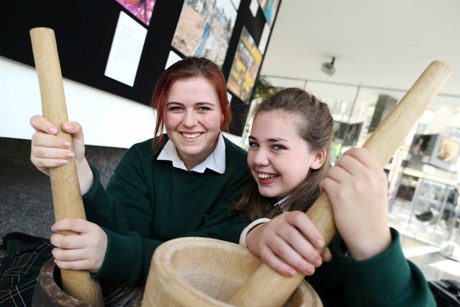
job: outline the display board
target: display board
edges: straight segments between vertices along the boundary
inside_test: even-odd
[[[408,157],[412,163],[425,164],[430,164],[436,167],[444,170],[453,172],[457,171],[456,164],[460,151],[460,143],[455,138],[440,134],[415,134],[409,150],[409,155]]]
[[[230,133],[241,135],[254,84],[263,61],[263,55],[268,43],[281,0],[193,0],[179,1],[157,0],[98,0],[90,3],[76,0],[59,1],[55,0],[42,1],[36,0],[22,1],[10,0],[0,2],[0,56],[33,66],[33,57],[29,34],[31,28],[40,26],[54,28],[56,35],[63,77],[130,99],[146,105],[150,105],[154,85],[157,79],[167,66],[172,62],[185,56],[195,55],[209,58],[219,64],[227,80],[237,61],[242,62],[237,53],[244,36],[247,42],[249,37],[251,45],[258,53],[256,67],[251,66],[250,74],[240,71],[232,75],[240,79],[232,80],[233,84],[244,84],[244,92],[234,86],[229,86],[233,116]],[[246,62],[246,70],[250,65]]]

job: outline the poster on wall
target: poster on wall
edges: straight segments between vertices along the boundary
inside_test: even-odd
[[[147,33],[147,30],[124,12],[120,12],[118,21],[112,43],[104,75],[132,87],[134,84],[139,64]]]
[[[243,28],[229,75],[227,84],[227,88],[236,96],[246,103],[249,103],[250,98],[257,76],[260,67],[262,56],[261,52],[257,47],[253,38],[244,26]]]
[[[124,7],[139,20],[148,26],[149,25],[152,14],[156,1],[157,0],[117,0],[118,4],[119,3]]]
[[[266,20],[270,27],[273,23],[274,18],[279,4],[279,0],[258,0]]]
[[[175,63],[181,60],[183,58],[178,55],[178,54],[173,51],[170,51],[168,55],[167,62],[166,60],[165,70]]]
[[[237,12],[231,0],[189,0],[184,2],[182,9],[172,42],[172,46],[185,56],[192,56],[205,57],[211,60],[221,67],[225,59],[229,43],[237,15]]]

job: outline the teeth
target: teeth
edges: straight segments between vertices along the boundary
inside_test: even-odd
[[[192,139],[196,138],[200,136],[200,133],[195,133],[191,134],[183,133],[183,135],[185,138]]]
[[[259,174],[258,177],[262,179],[274,178],[278,176],[271,174]]]

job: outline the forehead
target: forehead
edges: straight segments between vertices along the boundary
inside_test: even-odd
[[[173,102],[178,102],[182,103],[191,102],[203,102],[218,103],[218,97],[217,92],[212,83],[205,78],[200,76],[195,77],[178,79],[174,82],[168,92],[168,101]]]
[[[294,139],[301,139],[301,138],[297,131],[297,124],[300,119],[299,115],[281,110],[276,110],[272,111],[265,111],[258,113],[255,117],[253,121],[253,125],[251,131],[251,135],[256,138],[261,140],[266,139],[280,138],[287,139],[287,138]]]

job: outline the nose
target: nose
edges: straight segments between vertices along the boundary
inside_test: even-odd
[[[183,122],[184,126],[188,127],[192,127],[195,125],[196,125],[197,120],[196,116],[192,110],[187,110],[184,115],[184,117]]]
[[[265,166],[269,164],[269,159],[266,150],[265,150],[262,148],[258,148],[258,149],[254,151],[250,151],[250,152],[253,156],[252,160],[253,160],[254,165],[259,166]]]

